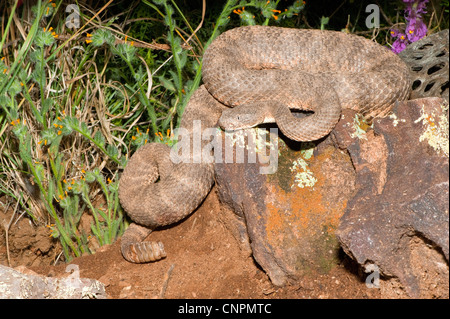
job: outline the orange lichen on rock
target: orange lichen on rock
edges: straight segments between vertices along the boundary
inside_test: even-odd
[[[266,221],[265,226],[268,242],[276,251],[280,247],[292,249],[293,254],[300,250],[310,251],[311,259],[318,259],[317,262],[322,263],[323,257],[327,254],[323,250],[329,251],[336,242],[334,233],[345,210],[347,201],[346,196],[350,194],[351,190],[343,190],[346,184],[339,179],[349,177],[345,172],[351,172],[347,167],[351,165],[348,158],[334,147],[324,149],[317,157],[308,160],[308,166],[317,180],[313,187],[293,187],[288,191],[278,183],[275,183],[276,178],[272,178],[268,185],[266,204]],[[295,176],[291,176],[291,182]],[[289,182],[286,178],[283,182]]]

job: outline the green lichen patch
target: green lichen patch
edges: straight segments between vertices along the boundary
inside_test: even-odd
[[[369,125],[366,120],[361,116],[363,115],[355,114],[354,118],[353,119],[353,126],[354,132],[349,135],[353,138],[363,139],[367,140],[366,134],[367,130],[373,126],[374,125]]]
[[[294,161],[292,166],[290,168],[291,172],[295,173],[294,180],[293,184],[291,184],[291,188],[296,187],[304,188],[305,187],[313,187],[317,181],[317,180],[314,176],[313,172],[309,169],[307,162],[302,158],[298,158],[298,159]]]
[[[313,187],[317,181],[317,180],[313,173],[309,168],[308,163],[312,158],[315,145],[314,143],[301,143],[300,150],[298,151],[293,150],[284,143],[279,142],[279,147],[278,170],[274,177],[278,179],[278,185],[286,192],[290,192],[295,188]]]
[[[441,110],[440,115],[436,115],[435,112],[426,112],[422,106],[421,111],[421,115],[414,123],[422,122],[424,130],[419,139],[420,142],[426,141],[438,154],[443,154],[449,158],[449,126],[448,119],[445,115],[448,109],[448,104],[441,104]]]

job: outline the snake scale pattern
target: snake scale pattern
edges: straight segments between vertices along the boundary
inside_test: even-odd
[[[310,141],[322,138],[333,129],[340,117],[342,108],[351,108],[361,113],[368,119],[387,115],[396,101],[406,99],[410,89],[409,70],[403,61],[385,47],[359,36],[333,31],[308,30],[261,26],[247,26],[226,31],[213,41],[204,54],[202,73],[204,84],[197,89],[186,107],[181,126],[192,133],[193,120],[201,120],[203,128],[219,125],[225,129],[243,129],[267,122],[274,122],[288,138],[299,141]],[[185,163],[173,164],[169,158],[170,147],[161,144],[151,143],[140,148],[130,159],[121,177],[119,188],[120,201],[133,222],[122,237],[121,250],[126,261],[139,263],[158,260],[167,256],[162,244],[144,240],[154,228],[175,223],[183,219],[198,207],[210,190],[214,182],[214,166],[210,163]],[[302,118],[294,117],[289,109],[310,111],[314,114]]]

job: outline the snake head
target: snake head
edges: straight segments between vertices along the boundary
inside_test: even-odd
[[[259,104],[243,104],[232,108],[225,109],[222,114],[218,121],[218,125],[225,130],[237,130],[242,129],[251,128],[263,123],[271,123],[275,122],[273,117],[270,112],[267,112],[265,107]]]

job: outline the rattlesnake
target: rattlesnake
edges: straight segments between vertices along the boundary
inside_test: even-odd
[[[368,118],[387,114],[396,100],[406,99],[409,91],[409,75],[407,66],[393,53],[376,43],[361,37],[334,31],[288,29],[276,27],[249,26],[233,29],[222,34],[209,46],[204,55],[202,75],[205,84],[199,87],[187,105],[181,125],[192,133],[193,120],[201,120],[203,128],[215,126],[217,121],[222,128],[233,129],[253,126],[265,122],[275,122],[286,136],[295,140],[316,140],[326,135],[332,130],[339,119],[342,107],[355,109]],[[122,238],[122,252],[125,258],[132,262],[145,262],[157,260],[166,256],[161,243],[141,242],[155,227],[171,224],[183,219],[197,207],[208,193],[214,181],[214,168],[212,163],[188,163],[172,164],[169,158],[169,148],[164,145],[151,143],[140,148],[131,158],[121,177],[119,189],[120,202],[133,221]],[[291,115],[289,108],[313,111],[313,115],[300,119]],[[235,108],[226,108],[224,104]]]
[[[123,256],[129,261],[139,263],[159,260],[166,255],[162,244],[158,242],[143,241],[155,227],[173,224],[193,212],[206,196],[214,183],[214,168],[213,163],[194,163],[188,160],[175,165],[170,158],[170,147],[165,144],[157,143],[149,143],[138,149],[129,160],[120,179],[119,188],[119,201],[134,223],[128,227],[121,240],[121,248]],[[195,121],[201,119],[202,128],[214,127],[220,115],[225,107],[214,99],[202,85],[195,91],[186,107],[180,126],[186,129],[192,134]],[[182,138],[193,138],[185,136]],[[155,183],[160,178],[159,182]]]
[[[305,30],[258,26],[249,26],[230,30],[218,37],[208,48],[204,55],[202,76],[208,91],[223,104],[236,107],[225,110],[219,121],[221,127],[227,129],[247,128],[265,122],[276,122],[281,131],[289,138],[299,141],[317,140],[330,132],[340,118],[341,107],[354,109],[369,119],[389,113],[395,101],[405,99],[409,92],[410,82],[408,69],[404,62],[385,47],[362,37],[335,31]],[[291,114],[288,108],[313,111],[313,115],[299,120]]]

